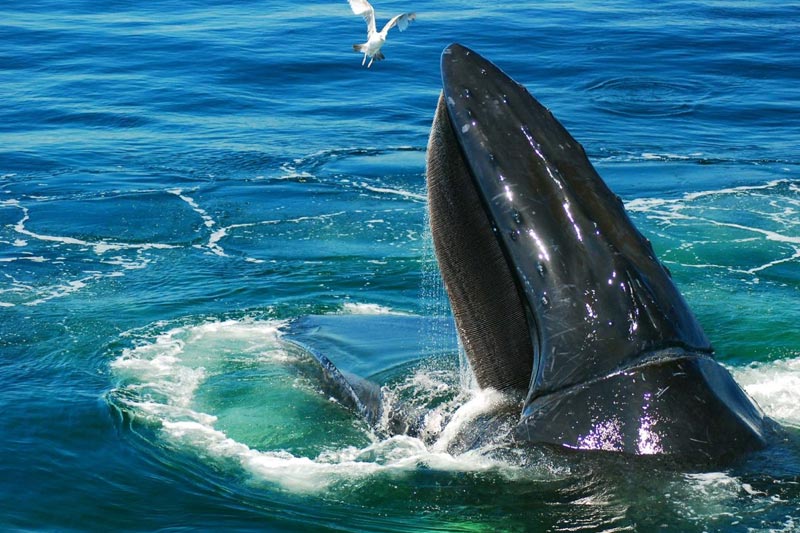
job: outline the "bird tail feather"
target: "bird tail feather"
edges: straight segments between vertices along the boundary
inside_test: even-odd
[[[385,58],[384,54],[380,51],[379,51],[374,55],[374,59],[377,60],[381,60],[385,59]]]

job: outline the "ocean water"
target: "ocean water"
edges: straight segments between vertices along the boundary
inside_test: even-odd
[[[800,68],[800,2],[686,1],[387,2],[377,3],[379,25],[397,12],[416,10],[418,18],[405,33],[391,32],[383,60],[366,69],[350,46],[364,39],[364,23],[345,2],[193,1],[10,0],[0,4],[0,504],[0,529],[66,531],[799,531],[800,525]],[[477,50],[527,87],[575,136],[664,260],[728,368],[768,415],[786,427],[786,440],[715,471],[681,471],[634,460],[567,455],[545,450],[521,454],[501,446],[448,453],[453,432],[503,399],[475,389],[462,363],[425,224],[424,148],[440,87],[438,64],[441,49],[454,40]],[[386,437],[322,394],[297,338],[383,386],[386,392],[430,410],[423,438]]]

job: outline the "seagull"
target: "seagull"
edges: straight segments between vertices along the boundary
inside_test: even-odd
[[[366,0],[348,0],[354,14],[363,16],[367,24],[368,36],[367,43],[352,45],[355,52],[364,53],[364,57],[362,61],[362,67],[369,55],[370,59],[367,68],[371,67],[374,60],[381,60],[385,58],[380,49],[385,44],[388,32],[392,28],[396,25],[401,32],[405,30],[411,21],[415,20],[416,14],[412,12],[398,15],[389,20],[379,33],[376,29],[375,14],[374,9],[370,3]]]

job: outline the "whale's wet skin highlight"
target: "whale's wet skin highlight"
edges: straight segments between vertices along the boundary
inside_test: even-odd
[[[479,54],[459,44],[451,44],[442,53],[443,90],[432,127],[426,172],[432,240],[463,348],[480,387],[513,392],[526,398],[513,436],[519,442],[557,445],[567,449],[612,451],[635,455],[656,455],[708,465],[711,460],[765,448],[772,429],[779,430],[713,358],[713,347],[650,244],[630,221],[621,202],[596,172],[578,141],[524,88]]]
[[[344,2],[307,4],[303,11],[273,3],[190,4],[164,1],[143,5],[45,2],[0,6],[4,100],[0,133],[0,520],[3,529],[107,530],[204,529],[294,531],[548,530],[791,531],[800,524],[800,310],[800,173],[796,18],[800,8],[791,4],[704,2],[642,6],[632,2],[493,5],[382,3],[380,13],[417,12],[414,28],[384,45],[388,60],[363,70],[350,47],[365,25]],[[710,472],[540,448],[520,452],[499,439],[476,446],[459,440],[459,431],[503,407],[504,397],[477,389],[461,358],[426,221],[425,148],[441,85],[439,53],[451,41],[460,41],[496,62],[548,106],[578,141],[669,270],[724,365],[766,414],[786,427],[787,440]],[[416,436],[393,436],[372,427],[324,393],[308,357],[295,340],[321,351],[342,367],[375,381],[400,401],[427,414]]]

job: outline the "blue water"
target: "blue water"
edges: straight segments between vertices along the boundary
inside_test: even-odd
[[[343,2],[94,1],[14,0],[0,4],[0,493],[0,530],[512,531],[796,531],[800,526],[800,45],[800,2],[675,1],[387,2],[377,4],[379,24],[405,9],[419,14],[406,33],[390,32],[384,60],[365,70],[350,45],[364,40],[364,22]],[[502,448],[450,454],[448,429],[495,404],[497,397],[475,390],[462,366],[425,224],[424,148],[440,87],[438,55],[455,40],[493,60],[550,108],[580,142],[671,271],[725,364],[768,414],[787,427],[787,441],[714,472],[663,471],[641,461],[599,461],[544,451],[520,456]],[[432,411],[427,439],[383,438],[320,392],[291,336],[313,344],[395,394]]]

